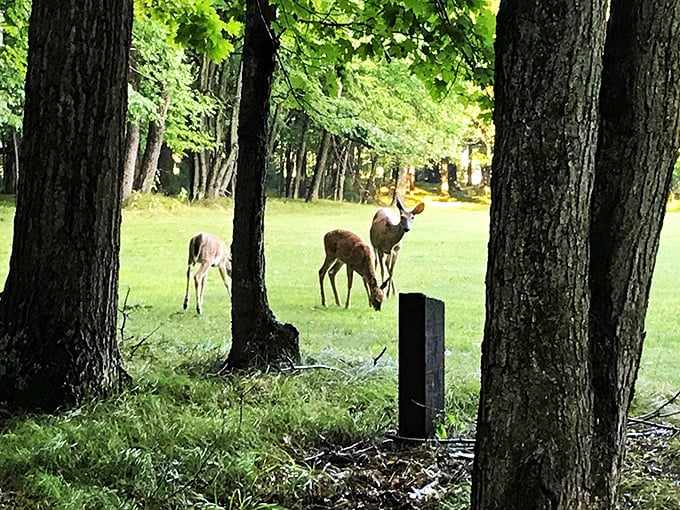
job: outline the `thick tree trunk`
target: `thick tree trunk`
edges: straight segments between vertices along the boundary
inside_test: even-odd
[[[307,191],[306,201],[308,202],[318,200],[320,189],[327,163],[328,155],[331,145],[331,141],[332,135],[324,128],[319,148],[311,183]]]
[[[29,36],[29,50],[22,152],[22,176],[19,183],[10,269],[0,304],[0,400],[14,406],[51,411],[63,405],[77,405],[91,398],[103,397],[118,390],[125,375],[116,342],[116,328],[121,209],[120,205],[126,105],[126,79],[132,20],[132,1],[96,2],[33,0]]]
[[[274,55],[279,41],[273,40],[270,24],[275,16],[274,8],[261,0],[247,0],[245,36],[243,52],[243,83],[238,130],[239,138],[238,177],[236,186],[232,249],[233,282],[232,297],[232,345],[225,367],[230,368],[265,367],[269,365],[299,360],[299,333],[293,325],[280,323],[275,318],[268,304],[264,279],[264,225],[266,168],[268,155],[266,146],[271,88],[274,65]]]
[[[160,107],[158,113],[158,120],[154,120],[150,121],[147,133],[145,148],[140,166],[137,182],[134,187],[143,193],[149,193],[152,191],[157,171],[159,157],[163,140],[165,129],[165,121],[170,103],[170,97],[167,93],[163,98],[163,102]]]
[[[633,394],[644,338],[644,323],[658,243],[677,150],[678,117],[680,110],[680,6],[677,0],[660,0],[651,5],[643,0],[622,1],[614,0],[611,7],[605,50],[600,106],[601,118],[596,170],[592,201],[590,288],[592,301],[590,327],[595,405],[595,430],[593,445],[593,480],[597,504],[593,508],[614,509],[624,450],[627,414]]]
[[[588,331],[589,291],[587,286],[589,202],[597,139],[597,98],[600,82],[606,1],[584,4],[574,0],[542,2],[503,1],[497,17],[495,93],[496,153],[493,161],[491,221],[487,273],[486,318],[482,351],[482,375],[472,496],[472,510],[589,509],[589,480],[592,425]]]
[[[141,132],[140,124],[129,122],[127,125],[125,150],[124,155],[124,167],[122,187],[122,201],[127,200],[131,195],[133,189],[134,179],[137,172],[137,163]]]

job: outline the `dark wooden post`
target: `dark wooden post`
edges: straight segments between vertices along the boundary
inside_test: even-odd
[[[426,438],[433,437],[435,432],[435,418],[444,411],[444,303],[419,293],[399,294],[399,415],[399,436],[409,438]]]

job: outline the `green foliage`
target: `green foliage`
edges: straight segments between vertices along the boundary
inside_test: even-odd
[[[239,20],[239,16],[243,9],[243,4],[237,2],[231,4],[232,14],[227,13],[227,3],[220,0],[182,0],[178,1],[170,0],[139,0],[134,4],[138,18],[150,16],[165,26],[168,30],[172,41],[182,46],[190,48],[198,53],[205,54],[218,63],[225,58],[233,51],[234,47],[232,39],[242,34],[242,24]]]
[[[213,114],[216,106],[215,100],[193,88],[197,68],[191,64],[183,51],[170,42],[170,33],[167,27],[152,18],[136,17],[133,26],[133,40],[131,56],[132,70],[130,91],[128,105],[128,119],[133,122],[144,124],[157,119],[159,110],[166,97],[171,97],[166,120],[165,142],[177,153],[211,146],[213,142],[207,134],[201,132],[201,116]]]
[[[9,128],[20,131],[23,116],[24,84],[27,62],[27,46],[28,23],[30,12],[30,0],[0,0],[0,28],[3,34],[0,46],[0,105],[0,131]]]

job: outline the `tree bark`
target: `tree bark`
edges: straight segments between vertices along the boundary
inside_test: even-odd
[[[623,1],[615,0],[611,6],[604,57],[602,88],[600,95],[600,127],[596,170],[592,200],[590,285],[591,297],[590,333],[592,356],[594,396],[593,485],[597,503],[593,508],[610,509],[616,506],[616,493],[624,452],[627,415],[633,395],[645,334],[644,323],[655,260],[677,149],[678,121],[680,106],[680,4],[675,0],[659,0],[651,4],[642,0]]]
[[[157,171],[159,157],[163,140],[165,129],[165,121],[170,103],[170,96],[164,93],[162,103],[158,112],[158,119],[150,121],[147,133],[145,148],[140,166],[138,178],[134,188],[144,193],[149,193],[152,191]]]
[[[134,179],[137,172],[137,163],[141,132],[139,124],[130,122],[127,125],[125,150],[124,155],[124,166],[122,188],[122,200],[125,201],[130,197],[133,189]]]
[[[11,406],[52,411],[63,405],[78,405],[90,399],[107,396],[119,389],[125,377],[116,341],[116,328],[121,209],[121,189],[127,91],[126,80],[132,21],[132,1],[111,2],[66,0],[58,4],[47,0],[32,1],[22,152],[22,176],[19,183],[10,268],[0,303],[0,400]]]
[[[236,186],[232,249],[233,282],[232,297],[232,346],[224,368],[233,369],[267,366],[284,362],[299,362],[299,333],[293,325],[278,323],[269,307],[264,279],[264,226],[268,123],[275,52],[279,42],[273,38],[270,24],[275,17],[275,9],[263,0],[246,0],[246,14],[245,37],[243,52],[243,81],[238,130],[239,145],[238,176]]]
[[[487,273],[486,318],[482,351],[482,375],[473,478],[472,509],[590,509],[589,485],[592,426],[588,330],[589,292],[587,284],[589,203],[597,139],[597,96],[600,84],[606,1],[583,4],[574,0],[534,2],[504,0],[497,16],[495,83],[496,150],[493,162],[491,219]]]
[[[307,192],[306,202],[314,201],[319,199],[319,193],[327,163],[328,155],[330,150],[332,137],[331,133],[324,129],[323,132],[319,148],[316,162],[311,182]]]

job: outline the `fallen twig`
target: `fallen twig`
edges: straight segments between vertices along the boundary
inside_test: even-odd
[[[385,345],[382,350],[378,356],[373,358],[373,366],[376,366],[379,359],[383,356],[387,349],[387,348]]]
[[[160,326],[157,326],[153,331],[144,337],[138,342],[134,345],[132,346],[128,359],[131,360],[135,353],[154,333],[160,329]]]
[[[634,419],[644,420],[660,416],[660,411],[664,408],[672,403],[680,397],[680,390],[674,394],[674,395],[658,408],[648,413]]]

